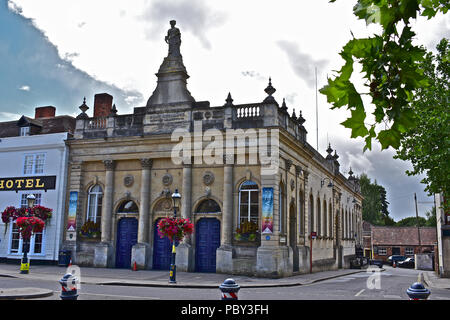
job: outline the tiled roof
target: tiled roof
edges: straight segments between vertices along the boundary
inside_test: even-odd
[[[374,245],[419,245],[418,236],[418,231],[417,227],[390,227],[372,226],[372,241]],[[437,241],[436,228],[432,227],[420,227],[420,235],[421,245],[434,245]]]

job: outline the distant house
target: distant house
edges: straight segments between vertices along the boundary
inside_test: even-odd
[[[374,259],[386,261],[389,256],[394,255],[401,255],[411,257],[419,253],[429,253],[434,252],[434,247],[437,241],[436,228],[432,227],[404,227],[382,226],[374,226],[367,222],[363,222],[363,234],[364,252],[365,256],[371,257]]]

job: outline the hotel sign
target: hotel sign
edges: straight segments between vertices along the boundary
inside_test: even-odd
[[[0,178],[0,191],[10,191],[33,190],[51,190],[55,189],[56,183],[56,176],[37,176],[35,177],[20,177],[4,178]]]

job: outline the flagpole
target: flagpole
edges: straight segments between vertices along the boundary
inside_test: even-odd
[[[316,104],[316,150],[319,151],[318,140],[319,140],[318,121],[318,103],[317,86],[317,67],[315,67],[315,86]]]

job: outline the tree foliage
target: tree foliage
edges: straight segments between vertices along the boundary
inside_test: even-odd
[[[388,207],[389,203],[386,199],[386,191],[384,187],[380,185],[378,185],[376,181],[372,183],[370,178],[366,174],[362,174],[359,178],[361,187],[361,193],[363,196],[362,208],[363,220],[368,222],[374,225],[395,225],[395,221],[389,216]]]
[[[351,138],[362,137],[366,140],[364,150],[371,149],[373,139],[378,140],[383,150],[389,147],[399,148],[403,134],[416,125],[417,120],[411,105],[414,96],[417,90],[428,86],[428,81],[419,67],[426,55],[426,50],[412,43],[415,34],[410,23],[420,15],[432,19],[438,12],[447,13],[450,7],[449,0],[358,0],[353,10],[355,16],[366,21],[367,25],[372,23],[380,25],[382,29],[381,34],[359,39],[354,37],[345,45],[340,53],[344,63],[334,79],[328,79],[328,84],[319,91],[327,97],[328,102],[332,104],[332,109],[346,107],[350,110],[351,116],[341,124],[351,129]],[[355,63],[359,63],[362,68],[363,77],[369,92],[359,93],[351,79]],[[369,95],[375,108],[373,114],[375,123],[366,124],[367,108],[363,102],[362,95]],[[380,124],[386,125],[382,131],[378,129]]]
[[[426,184],[425,190],[431,195],[437,193],[443,193],[445,199],[449,199],[450,163],[450,108],[449,104],[450,98],[449,84],[450,80],[450,42],[443,38],[437,46],[438,53],[435,57],[431,52],[427,54],[425,60],[421,63],[420,68],[429,83],[427,87],[418,89],[411,105],[412,110],[417,116],[416,126],[410,129],[402,135],[400,147],[397,151],[396,158],[410,161],[413,169],[405,172],[409,175],[426,174],[421,182]]]

